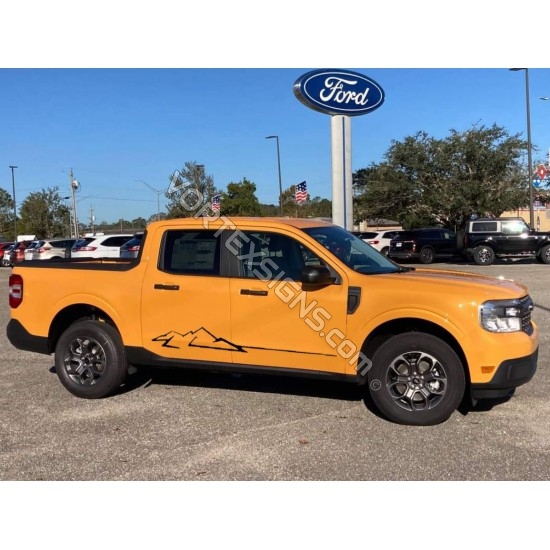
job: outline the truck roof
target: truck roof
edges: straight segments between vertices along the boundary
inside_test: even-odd
[[[232,222],[237,226],[242,226],[263,224],[276,227],[289,226],[300,229],[305,228],[334,225],[329,222],[317,219],[309,218],[258,217],[245,217],[233,216],[229,218],[221,217],[177,218],[152,222],[148,225],[148,229],[151,229],[168,225],[173,226],[199,226],[217,228],[225,225],[229,227]]]

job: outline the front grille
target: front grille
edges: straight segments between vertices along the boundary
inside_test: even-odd
[[[518,300],[518,304],[521,310],[521,321],[522,331],[529,335],[531,335],[533,331],[533,326],[531,321],[531,317],[534,306],[531,297],[528,295]]]

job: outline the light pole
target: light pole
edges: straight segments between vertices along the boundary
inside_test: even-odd
[[[530,103],[529,95],[529,83],[528,68],[511,68],[510,71],[525,71],[526,102],[527,133],[528,160],[529,188],[529,199],[530,225],[531,229],[534,229],[534,214],[533,191],[533,179],[532,162],[531,139]]]
[[[281,171],[280,156],[279,139],[278,135],[272,135],[265,138],[266,139],[276,139],[277,147],[278,172],[279,186],[279,198],[280,212],[281,218],[283,215],[283,201],[282,188]]]
[[[548,156],[548,169],[550,172],[550,149],[549,147]],[[545,101],[549,101],[550,99],[549,97],[545,96],[541,97],[538,99]]]
[[[154,188],[144,181],[142,180],[135,180],[142,183],[148,187],[150,189],[157,194],[157,221],[160,221],[160,195],[166,191],[164,190],[158,190]]]
[[[12,177],[13,199],[14,221],[14,242],[18,241],[17,240],[17,222],[16,203],[15,186],[14,173],[14,169],[18,168],[17,167],[17,166],[10,165],[9,168],[11,169]]]

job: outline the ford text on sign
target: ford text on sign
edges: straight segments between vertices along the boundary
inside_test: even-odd
[[[356,116],[366,114],[380,107],[384,101],[384,90],[373,80],[353,71],[324,69],[309,72],[297,79],[293,86],[294,93],[299,100],[308,107],[326,114]]]

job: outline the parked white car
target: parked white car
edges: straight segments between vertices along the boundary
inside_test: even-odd
[[[27,260],[31,260],[32,258],[32,254],[33,250],[39,246],[41,241],[39,240],[33,240],[27,247],[24,252],[24,259]]]
[[[61,238],[57,239],[47,239],[36,241],[37,244],[31,248],[30,245],[25,251],[25,260],[56,260],[70,257],[70,252],[71,248],[76,241],[76,238]]]
[[[369,244],[374,248],[386,256],[388,255],[391,239],[395,238],[402,231],[396,230],[384,230],[382,231],[353,232],[354,234]]]
[[[78,240],[73,246],[71,250],[71,258],[120,258],[120,247],[134,236],[133,234],[108,234],[95,237],[86,237]]]

